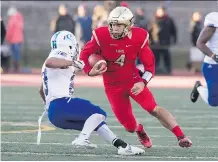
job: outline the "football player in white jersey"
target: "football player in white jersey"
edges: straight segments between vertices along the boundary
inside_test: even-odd
[[[207,88],[203,87],[200,81],[196,81],[196,82],[190,96],[192,102],[196,102],[199,96],[200,95],[205,102],[209,105],[214,107],[218,106],[218,12],[211,12],[205,17],[204,26],[204,27],[201,32],[197,41],[197,47],[206,55],[202,66],[202,71],[205,78],[207,84]]]
[[[51,51],[42,68],[42,84],[40,90],[40,94],[43,100],[48,107],[47,111],[50,122],[55,126],[59,128],[77,130],[81,131],[80,135],[73,141],[72,140],[72,145],[79,147],[83,146],[85,147],[96,148],[97,146],[93,144],[88,140],[91,133],[95,131],[106,140],[118,148],[118,154],[123,155],[135,155],[139,154],[144,153],[144,150],[130,145],[120,139],[118,139],[114,133],[109,129],[105,122],[106,116],[106,112],[99,107],[93,104],[89,101],[81,98],[74,97],[74,79],[75,75],[78,70],[82,70],[84,65],[81,61],[77,60],[79,53],[79,49],[78,44],[73,34],[67,31],[59,31],[52,36],[51,41]]]

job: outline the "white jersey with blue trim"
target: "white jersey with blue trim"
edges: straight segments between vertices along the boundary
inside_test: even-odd
[[[215,27],[216,29],[215,33],[213,35],[209,40],[206,45],[207,45],[207,46],[214,54],[218,55],[218,12],[212,12],[210,13],[205,17],[204,26]],[[205,56],[204,61],[205,63],[214,64],[218,64],[218,63],[215,62],[211,57],[207,56]]]
[[[44,63],[42,68],[42,72],[41,74],[43,85],[43,90],[45,95],[46,101],[47,104],[53,100],[59,98],[65,97],[69,97],[71,98],[73,97],[74,87],[74,79],[76,71],[76,69],[72,66],[69,67],[65,69],[51,68],[47,68]],[[61,50],[57,49],[53,50],[52,50],[49,55],[48,58],[52,57],[64,59],[68,60],[72,60],[72,59],[69,54],[66,53]]]

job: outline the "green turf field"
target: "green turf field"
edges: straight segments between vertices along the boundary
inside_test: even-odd
[[[183,128],[185,133],[191,138],[194,146],[190,149],[184,149],[179,147],[176,139],[171,132],[162,127],[156,119],[148,114],[135,103],[133,105],[135,114],[138,120],[143,124],[153,140],[153,148],[146,149],[146,153],[140,156],[126,157],[118,156],[116,148],[105,142],[94,133],[90,140],[94,143],[98,144],[98,148],[94,150],[86,149],[76,149],[71,146],[71,142],[79,132],[70,130],[64,131],[59,129],[47,131],[43,131],[41,145],[36,145],[37,125],[37,121],[43,110],[43,106],[40,98],[38,94],[38,88],[22,87],[2,87],[1,109],[1,155],[2,160],[11,160],[16,161],[20,160],[37,161],[43,160],[62,161],[91,160],[95,161],[100,160],[126,160],[130,161],[161,160],[209,160],[218,160],[218,108],[210,108],[205,105],[201,99],[195,104],[190,103],[189,98],[190,89],[152,89],[159,104],[167,108],[172,113]],[[82,97],[89,99],[95,103],[100,105],[105,109],[108,114],[107,122],[113,131],[120,137],[130,143],[142,147],[137,139],[136,134],[127,133],[124,129],[118,122],[112,113],[102,88],[78,88],[76,91],[77,97]],[[49,126],[47,119],[44,119],[44,125]]]

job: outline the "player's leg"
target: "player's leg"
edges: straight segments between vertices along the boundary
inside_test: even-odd
[[[156,106],[156,103],[150,91],[146,88],[147,89],[144,89],[141,93],[137,95],[134,95],[130,92],[132,91],[129,91],[129,95],[139,104],[140,104],[141,107],[146,110],[150,113],[151,113]],[[139,125],[136,132],[138,136],[139,140],[145,147],[150,148],[152,145],[152,141],[149,136],[145,131],[142,125],[140,123]],[[133,85],[129,86],[132,87],[132,86]]]
[[[132,108],[129,96],[127,92],[127,91],[120,87],[115,90],[111,89],[106,89],[105,91],[107,95],[109,101],[111,105],[113,111],[115,115],[119,121],[125,128],[127,131],[132,133],[138,130],[138,127],[141,127],[141,125],[137,123],[132,111]],[[147,148],[151,147],[152,144],[147,141],[142,144]],[[145,132],[143,135],[147,135]]]
[[[137,122],[133,114],[132,109],[132,108],[129,96],[122,86],[119,88],[114,88],[116,89],[110,88],[106,88],[105,91],[110,104],[113,111],[115,115],[118,120],[125,128],[128,132],[135,132],[137,128]]]
[[[93,148],[97,147],[96,145],[92,144],[86,139],[87,137],[87,132],[84,132],[85,125],[86,123],[91,124],[92,121],[88,121],[90,117],[87,116],[91,116],[94,113],[104,114],[106,117],[106,113],[99,107],[86,100],[76,98],[68,102],[72,104],[71,109],[58,111],[56,110],[51,110],[57,107],[51,105],[51,109],[49,109],[49,118],[53,121],[52,123],[58,127],[63,129],[67,129],[82,130],[78,138],[75,139],[72,143],[72,144],[77,146],[77,147],[86,145],[84,146],[91,148]],[[131,146],[122,140],[116,137],[116,136],[108,127],[105,122],[101,122],[95,129],[96,132],[101,136],[108,142],[112,144],[116,147],[118,148],[118,154],[123,155],[133,155],[140,154],[144,152],[145,151],[141,149],[136,147]],[[83,112],[87,112],[89,113],[85,115],[80,113],[80,109]],[[57,112],[55,113],[58,114],[59,118],[55,117],[54,116],[53,112]],[[63,102],[59,101],[64,107],[64,108],[67,107],[63,105],[67,102]],[[78,106],[79,110],[74,106],[76,105]],[[89,117],[86,121],[83,120]],[[56,118],[55,121],[51,118]],[[71,111],[73,109],[76,111]],[[62,112],[66,112],[67,113],[62,113]]]
[[[201,81],[196,81],[196,82],[193,89],[191,93],[191,100],[192,102],[196,102],[200,93],[200,95],[204,102],[210,105],[211,106],[218,106],[218,74],[217,76],[218,70],[218,65],[214,65],[205,63],[203,63],[202,68],[203,74],[207,83],[207,88],[202,86],[203,85],[199,82]]]
[[[178,124],[175,119],[170,112],[163,108],[157,105],[155,100],[152,94],[148,88],[146,86],[143,91],[140,94],[136,95],[132,95],[131,93],[131,96],[136,102],[140,104],[142,108],[149,112],[149,113],[157,118],[164,127],[172,131],[179,141],[179,145],[182,147],[190,147],[192,144],[190,140],[186,137]]]
[[[207,88],[204,88],[204,92],[205,91],[203,94],[202,88],[203,88],[202,86],[198,87],[198,90],[201,96],[201,98],[204,94],[208,94],[206,99],[203,100],[207,100],[206,104],[207,103],[211,106],[218,106],[218,74],[218,64],[208,64],[204,63],[202,69],[203,67],[203,72],[205,79],[207,83]],[[206,92],[207,90],[207,93]]]
[[[94,105],[90,102],[89,101],[77,98],[74,98],[69,101],[69,104],[67,98],[60,98],[62,99],[57,99],[51,102],[48,111],[48,116],[51,123],[57,127],[64,129],[72,129],[81,130],[81,132],[78,138],[73,144],[76,143],[76,144],[80,143],[89,146],[93,146],[88,140],[89,137],[93,130],[97,127],[103,125],[106,117],[106,113],[99,107]],[[83,122],[84,124],[81,123]]]
[[[99,135],[100,136],[104,138],[104,140],[111,144],[117,148],[118,148],[118,154],[123,155],[135,155],[139,154],[144,153],[144,150],[140,149],[141,148],[135,147],[130,145],[124,141],[118,138],[117,137],[109,128],[107,125],[108,124],[103,124],[103,125],[99,127],[96,131]]]

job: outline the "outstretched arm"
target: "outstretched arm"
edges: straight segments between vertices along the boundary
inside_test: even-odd
[[[48,58],[45,62],[45,66],[49,68],[65,68],[69,66],[73,66],[80,70],[82,70],[84,66],[83,62],[78,60],[67,60],[59,58],[52,57]]]

